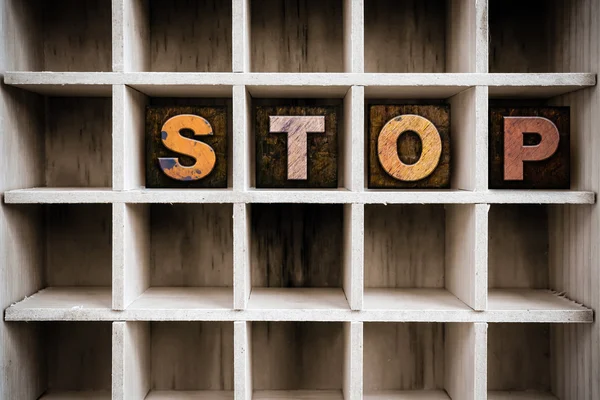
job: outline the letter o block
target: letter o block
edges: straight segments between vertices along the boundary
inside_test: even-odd
[[[227,188],[227,116],[226,107],[166,106],[148,106],[146,112],[146,187],[151,188]]]
[[[525,107],[517,108],[493,107],[490,110],[489,129],[489,187],[493,189],[570,189],[570,120],[568,107]]]
[[[368,188],[448,188],[450,183],[450,155],[449,106],[407,105],[372,105],[369,109],[369,165]]]

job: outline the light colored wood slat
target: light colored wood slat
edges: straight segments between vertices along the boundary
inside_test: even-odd
[[[381,96],[393,98],[399,96],[406,98],[446,98],[472,86],[490,86],[490,97],[535,98],[548,98],[596,85],[596,73],[493,74],[471,73],[458,74],[428,73],[357,73],[213,73],[134,72],[128,73],[93,72],[86,73],[74,72],[5,72],[5,83],[43,94],[87,96],[102,94],[110,97],[111,85],[129,85],[150,96],[210,96],[229,97],[233,85],[248,85],[253,96],[258,89],[269,90],[267,97],[276,97],[288,90],[304,86],[306,94],[321,97],[343,97],[350,86],[365,86],[367,97]]]
[[[444,289],[427,289],[423,288],[399,289],[367,288],[365,290],[364,310],[417,310],[434,312],[437,311],[470,311],[470,308],[451,293]]]
[[[129,305],[128,310],[146,310],[150,309],[171,310],[181,310],[185,309],[198,310],[230,310],[233,304],[232,289],[224,287],[219,288],[207,287],[150,287]]]
[[[447,289],[472,308],[476,310],[484,310],[486,306],[487,283],[485,274],[487,263],[487,205],[479,204],[475,205],[446,205],[445,261],[445,284]]]
[[[233,182],[232,186],[234,191],[243,191],[249,189],[252,179],[251,167],[252,142],[250,134],[251,130],[251,111],[250,106],[251,98],[244,85],[237,85],[233,87],[233,131],[232,156],[229,161],[233,164]]]
[[[9,190],[5,192],[5,203],[10,204],[67,204],[90,203],[255,203],[285,203],[390,204],[558,204],[595,204],[595,193],[590,191],[543,191],[494,190],[479,192],[452,190],[401,190],[397,191],[375,190],[367,190],[361,193],[355,193],[345,190],[261,190],[251,189],[241,193],[230,190],[212,190],[192,189],[180,190],[152,189],[132,190],[120,192],[104,188],[40,188]]]
[[[145,322],[114,322],[112,328],[112,400],[143,400],[150,389],[150,330],[149,323]]]
[[[531,391],[489,391],[487,395],[487,400],[558,400],[558,398],[550,393],[545,392]]]
[[[178,390],[151,390],[145,398],[145,400],[234,400],[234,391],[218,390],[185,391]]]
[[[349,72],[360,73],[364,72],[364,8],[364,0],[344,0],[343,7],[343,13],[344,19],[343,24],[344,30],[343,34],[344,44],[344,71]]]
[[[486,397],[486,372],[487,368],[486,361],[486,335],[487,325],[482,323],[468,324],[446,324],[445,339],[445,365],[444,374],[445,388],[452,399],[478,400]]]
[[[364,236],[365,224],[364,220],[365,214],[363,204],[348,204],[344,206],[343,241],[343,255],[344,259],[343,272],[343,283],[344,293],[352,310],[362,310],[363,302],[364,274]]]
[[[235,309],[242,310],[247,308],[251,292],[251,267],[251,240],[250,236],[251,224],[251,214],[250,206],[245,204],[234,204],[233,209],[233,300]]]
[[[254,392],[253,400],[346,400],[343,396],[342,392],[338,390],[258,390]]]
[[[236,321],[234,324],[234,381],[235,391],[234,398],[238,400],[252,400],[253,396],[252,355],[252,323],[247,321]]]
[[[473,87],[465,90],[452,97],[449,99],[451,120],[451,142],[452,164],[451,187],[455,189],[470,190],[484,190],[488,187],[482,188],[477,183],[482,165],[479,163],[480,159],[476,151],[477,142],[480,134],[477,129],[480,127],[477,121],[478,114],[477,111],[477,87]],[[483,172],[488,171],[485,167]]]
[[[479,21],[477,17],[479,5],[479,1],[473,0],[454,0],[447,3],[446,43],[446,62],[445,70],[448,72],[488,72],[478,68],[478,60],[481,56],[481,42],[479,39]]]
[[[247,307],[250,310],[302,310],[307,311],[320,309],[325,311],[330,310],[348,310],[349,306],[342,289],[336,288],[262,288],[256,287],[252,289]]]
[[[340,165],[343,169],[341,176],[343,176],[343,185],[346,189],[354,191],[362,191],[366,187],[365,182],[366,169],[365,148],[365,104],[364,87],[360,86],[352,86],[345,95],[344,100],[344,130],[343,134],[340,138],[343,145],[342,158]]]
[[[344,339],[343,386],[342,390],[344,400],[361,400],[363,397],[363,322],[348,322],[344,324]]]
[[[365,393],[364,398],[366,400],[451,400],[445,390],[405,390],[401,391],[391,390],[384,390],[380,391]]]
[[[124,85],[114,85],[113,93],[113,189],[118,190],[138,189],[145,186],[145,159],[146,155],[145,132],[145,114],[148,98],[136,90]]]
[[[39,400],[101,400],[110,400],[111,396],[110,392],[106,391],[52,391],[42,395]]]
[[[451,296],[440,297],[434,302],[425,294],[419,299],[400,297],[399,301],[392,296],[385,297],[389,303],[381,305],[369,306],[369,290],[365,299],[365,309],[361,311],[351,311],[347,306],[344,310],[338,306],[320,309],[314,307],[309,314],[305,309],[296,307],[274,308],[272,303],[267,307],[242,310],[223,309],[224,302],[214,297],[199,298],[192,296],[187,300],[183,291],[180,300],[167,302],[167,305],[174,304],[173,308],[161,307],[162,301],[154,302],[151,298],[144,304],[129,307],[124,311],[113,311],[110,307],[110,293],[106,291],[103,298],[104,308],[94,302],[95,308],[86,306],[94,301],[88,295],[77,298],[68,293],[64,294],[65,288],[56,293],[39,294],[7,308],[5,314],[5,321],[125,321],[142,320],[165,321],[267,321],[271,320],[292,321],[395,322],[478,322],[589,323],[593,322],[593,310],[585,308],[569,308],[560,303],[556,309],[527,309],[527,304],[519,307],[520,302],[510,308],[477,312],[469,309],[466,305],[448,305],[447,301],[453,301]],[[323,300],[313,299],[313,304],[327,304],[327,296]]]
[[[232,6],[233,10],[232,19],[232,72],[249,72],[251,63],[250,56],[251,52],[250,43],[250,0],[232,0]]]

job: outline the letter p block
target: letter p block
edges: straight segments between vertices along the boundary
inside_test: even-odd
[[[489,187],[496,189],[568,189],[570,185],[570,130],[569,107],[528,107],[526,108],[490,108],[489,147],[490,156],[489,167]]]

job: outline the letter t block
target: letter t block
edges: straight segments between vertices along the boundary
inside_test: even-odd
[[[256,188],[337,188],[337,133],[338,127],[336,106],[256,106],[255,130],[256,150]]]

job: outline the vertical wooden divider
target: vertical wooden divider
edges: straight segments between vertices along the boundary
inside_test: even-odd
[[[458,204],[446,206],[446,254],[445,259],[446,267],[446,286],[448,290],[469,306],[475,310],[485,310],[487,306],[487,214],[490,205],[482,204],[469,205]]]
[[[234,321],[234,400],[252,400],[253,391],[252,378],[252,322],[248,321]]]
[[[119,321],[113,322],[112,331],[112,400],[144,400],[150,390],[151,360],[150,323],[141,321],[139,322],[124,322]]]
[[[135,204],[113,203],[113,308],[119,310],[124,309],[149,287],[149,241],[149,204]],[[125,85],[114,85],[113,90],[113,190],[126,190],[137,189],[145,185],[145,107],[149,100],[145,95]]]
[[[354,310],[361,310],[363,306],[364,280],[364,219],[364,204],[345,204],[343,214],[344,219],[343,224],[344,233],[343,238],[343,246],[344,264],[343,269],[343,289],[351,309]]]
[[[233,12],[232,17],[232,72],[250,72],[250,17],[250,0],[232,0],[232,8]]]
[[[344,72],[360,73],[364,72],[364,0],[344,0],[344,63]]]
[[[361,400],[363,396],[363,322],[344,322],[344,352],[343,391],[344,400]]]
[[[445,346],[444,386],[451,399],[472,400],[481,400],[487,398],[486,382],[487,378],[487,323],[446,323]]]
[[[250,123],[250,96],[245,86],[233,86],[233,188],[233,192],[244,192],[249,188],[251,180],[250,156],[251,152]],[[233,207],[233,245],[234,281],[233,285],[234,295],[234,308],[241,310],[246,308],[251,290],[250,240],[250,204],[236,203]]]
[[[459,72],[464,73],[473,72],[484,73],[488,71],[488,35],[487,16],[488,0],[450,0],[448,8],[448,19],[449,23],[447,27],[446,38],[447,57],[446,60],[446,72]]]

